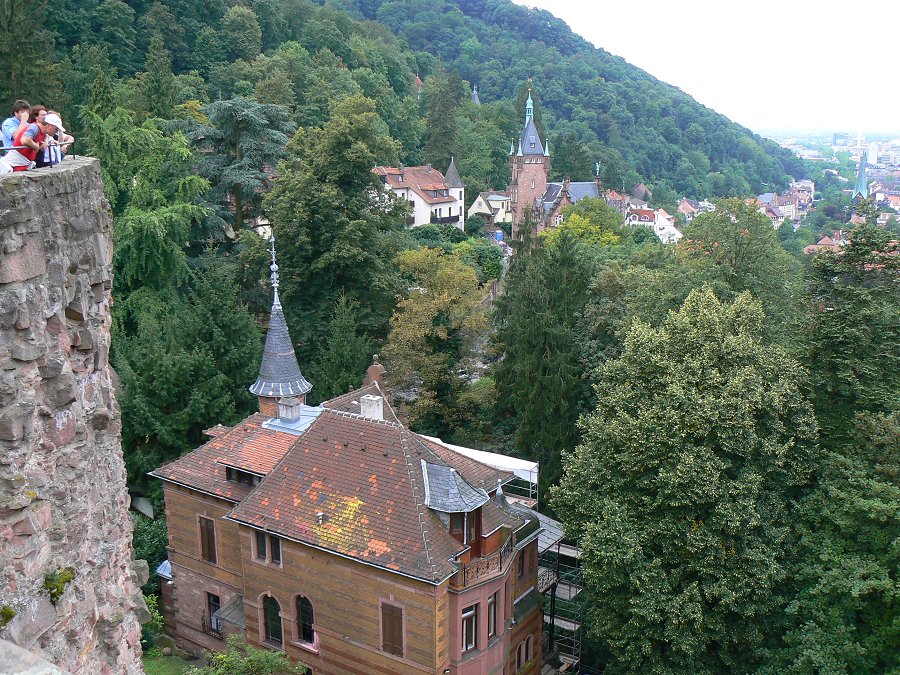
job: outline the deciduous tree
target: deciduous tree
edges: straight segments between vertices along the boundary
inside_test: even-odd
[[[611,653],[610,669],[617,672],[704,673],[753,670],[754,652],[771,630],[774,593],[784,578],[792,498],[808,481],[816,455],[816,427],[810,404],[803,398],[803,370],[781,349],[762,340],[762,307],[745,292],[733,304],[720,302],[710,290],[692,292],[682,307],[657,328],[638,322],[629,330],[621,357],[606,364],[596,389],[597,407],[581,424],[585,440],[566,458],[564,478],[551,498],[570,536],[580,540],[594,632]]]

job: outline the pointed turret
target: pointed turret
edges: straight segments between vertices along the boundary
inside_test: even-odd
[[[445,175],[445,183],[448,188],[454,188],[456,189],[464,187],[453,157],[451,157],[451,161]]]
[[[523,154],[522,143],[521,138],[518,145],[517,156],[522,156]]]
[[[249,391],[259,397],[260,411],[271,416],[277,416],[277,401],[283,397],[296,397],[305,403],[305,396],[313,387],[302,374],[295,354],[279,297],[278,289],[279,285],[278,268],[276,261],[273,235],[271,239],[271,281],[274,291],[274,297],[258,380],[249,387]]]
[[[550,142],[548,137],[545,142],[544,155],[544,156],[549,157],[550,155]]]
[[[471,98],[472,103],[476,105],[481,105],[481,103],[479,97],[477,88],[477,84],[473,86],[473,90]]]
[[[516,152],[515,144],[514,141],[511,141],[510,149],[509,151],[509,155],[514,155]]]
[[[519,154],[530,155],[543,155],[546,154],[539,138],[538,131],[534,121],[534,106],[531,94],[531,89],[526,101],[525,118],[525,124],[519,139]]]
[[[856,184],[851,197],[851,200],[855,202],[859,199],[866,199],[868,196],[868,190],[866,174],[866,158],[864,154],[860,158],[860,162]]]

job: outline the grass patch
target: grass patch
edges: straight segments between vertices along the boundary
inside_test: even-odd
[[[190,662],[179,657],[175,656],[163,656],[161,652],[157,647],[146,651],[142,659],[144,670],[146,675],[182,675],[192,667],[199,664],[196,662]]]

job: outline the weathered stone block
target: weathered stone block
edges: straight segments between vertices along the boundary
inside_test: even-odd
[[[46,265],[42,243],[39,237],[30,237],[19,247],[14,250],[8,251],[4,250],[0,258],[0,283],[24,282],[44,274],[46,270]]]

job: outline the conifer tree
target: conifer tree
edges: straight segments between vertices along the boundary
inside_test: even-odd
[[[515,421],[514,445],[520,454],[541,464],[540,488],[542,493],[560,477],[562,452],[574,449],[580,437],[576,422],[586,403],[590,393],[582,376],[581,356],[582,348],[577,327],[587,299],[587,287],[593,272],[593,261],[585,248],[569,231],[563,231],[551,245],[528,250],[526,241],[520,249],[506,279],[506,291],[498,304],[496,315],[498,349],[502,350],[503,358],[497,366],[496,377],[500,414]],[[527,219],[523,231],[531,230]]]
[[[176,87],[175,77],[172,71],[172,60],[169,52],[164,46],[162,36],[157,33],[151,38],[146,59],[145,71],[139,79],[144,105],[150,116],[167,120],[172,118],[175,103]]]
[[[310,370],[311,380],[315,385],[311,395],[318,400],[326,400],[344,393],[360,385],[362,375],[372,358],[374,343],[365,335],[360,333],[355,303],[342,294],[336,302],[326,330],[323,348]]]

